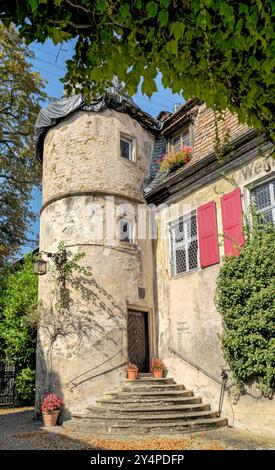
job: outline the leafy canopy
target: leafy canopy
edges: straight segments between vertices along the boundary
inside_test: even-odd
[[[275,345],[274,328],[275,320],[274,297],[275,266],[274,261],[275,237],[275,230],[273,224],[267,224],[263,227],[254,222],[254,227],[240,252],[238,257],[226,256],[218,278],[216,303],[218,310],[222,317],[223,325],[222,346],[225,357],[233,373],[233,377],[239,390],[253,383],[260,389],[265,396],[271,396],[275,386]]]
[[[270,138],[274,140],[274,125],[272,117],[274,106],[274,78],[275,53],[273,24],[274,20],[275,4],[273,0],[256,0],[235,2],[231,0],[111,0],[18,0],[14,2],[5,1],[2,7],[2,18],[7,24],[13,21],[19,28],[20,33],[29,41],[43,42],[50,37],[55,44],[76,38],[75,56],[67,62],[68,71],[64,79],[67,90],[72,91],[76,86],[87,95],[96,87],[99,91],[117,74],[119,81],[125,81],[129,94],[135,94],[142,79],[142,92],[150,96],[157,90],[155,79],[158,72],[161,72],[163,85],[176,93],[184,93],[185,99],[196,96],[205,101],[207,105],[236,112],[240,120],[265,132]]]
[[[20,37],[13,26],[6,28],[0,21],[0,268],[10,256],[15,254],[21,245],[29,242],[27,234],[29,223],[34,217],[29,205],[33,188],[39,185],[40,177],[40,169],[35,158],[34,143],[34,123],[40,108],[40,103],[45,96],[41,79],[38,73],[31,71],[31,62],[32,54]]]

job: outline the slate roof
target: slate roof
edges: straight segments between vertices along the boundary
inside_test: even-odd
[[[190,167],[203,160],[206,160],[211,154],[215,153],[216,133],[215,115],[213,110],[197,99],[192,99],[187,102],[172,115],[165,120],[162,128],[159,134],[167,139],[186,124],[192,122],[194,129],[194,136],[192,156],[191,160],[184,166],[175,171],[170,173],[167,171],[157,173],[156,163],[154,163],[154,155],[157,154],[157,149],[154,149],[152,163],[151,181],[147,185],[144,190],[145,197],[152,191],[170,180],[178,173],[184,174],[185,172],[189,172]],[[239,124],[237,115],[232,114],[228,111],[224,111],[222,120],[218,121],[218,134],[222,145],[226,142],[230,143],[236,140],[240,136],[247,133],[250,129],[246,124]]]
[[[154,118],[137,106],[131,97],[116,83],[113,87],[109,87],[104,94],[95,99],[87,102],[81,94],[62,98],[53,102],[41,110],[37,118],[35,125],[36,157],[42,162],[43,158],[43,145],[45,136],[48,130],[62,120],[77,110],[100,112],[107,108],[111,108],[117,111],[129,114],[132,118],[137,120],[144,128],[157,135],[163,126],[163,122]]]

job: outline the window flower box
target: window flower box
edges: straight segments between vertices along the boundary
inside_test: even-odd
[[[162,172],[167,171],[171,172],[187,164],[191,159],[192,155],[192,151],[191,147],[184,146],[175,152],[164,154],[159,161],[159,171]]]

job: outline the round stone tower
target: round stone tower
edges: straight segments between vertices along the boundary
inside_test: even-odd
[[[41,211],[40,252],[56,253],[61,242],[68,253],[68,262],[77,254],[84,253],[78,263],[90,272],[90,277],[83,273],[74,273],[76,284],[69,279],[66,285],[69,298],[66,311],[60,312],[56,305],[56,281],[49,269],[46,275],[39,277],[39,298],[41,302],[40,324],[38,336],[37,359],[37,404],[45,392],[52,391],[62,396],[69,412],[80,411],[125,378],[128,361],[137,359],[143,372],[149,371],[149,365],[152,357],[155,353],[152,273],[153,269],[151,242],[147,237],[144,222],[146,218],[143,191],[144,182],[149,175],[154,136],[151,128],[153,119],[140,111],[133,117],[133,107],[127,113],[127,107],[121,112],[111,106],[104,105],[100,111],[78,109],[49,126],[44,138],[43,151],[43,203]],[[49,267],[55,264],[49,259]]]

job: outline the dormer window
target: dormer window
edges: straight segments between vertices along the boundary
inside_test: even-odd
[[[190,131],[189,127],[185,127],[185,128],[181,130],[181,131],[171,138],[171,142],[172,150],[175,152],[179,151],[181,148],[185,146],[190,147],[191,143],[190,135]]]

